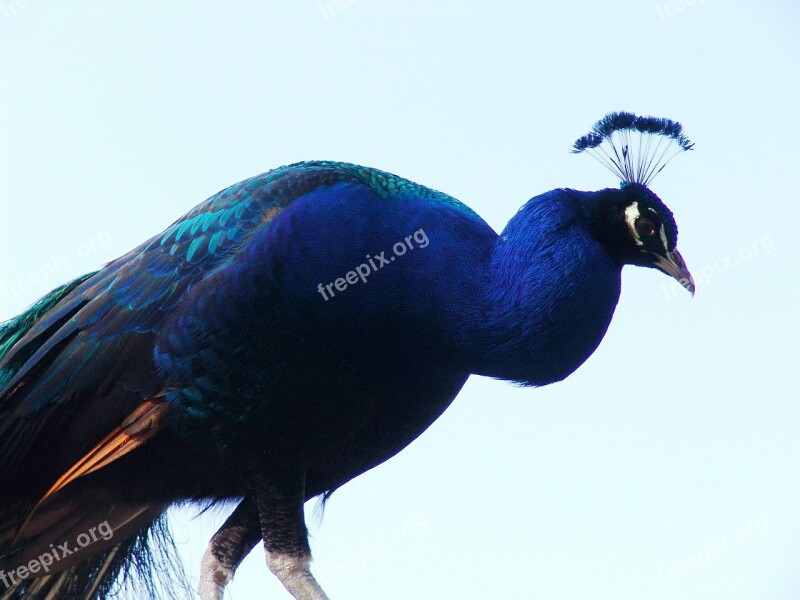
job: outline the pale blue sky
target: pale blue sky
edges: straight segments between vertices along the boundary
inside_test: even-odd
[[[569,155],[570,144],[608,110],[626,110],[681,120],[697,149],[675,159],[651,186],[674,211],[680,227],[679,247],[699,282],[695,299],[656,271],[627,268],[615,321],[596,354],[567,381],[539,390],[473,377],[449,411],[422,437],[395,458],[336,492],[320,522],[311,518],[316,574],[334,600],[462,598],[786,600],[800,596],[800,407],[793,377],[799,355],[797,235],[799,175],[800,11],[794,2],[502,2],[349,1],[219,2],[0,1],[0,320],[12,316],[57,284],[116,258],[222,187],[273,167],[304,159],[336,159],[376,166],[449,193],[466,202],[498,230],[528,198],[558,186],[592,190],[618,183],[590,157]],[[229,599],[286,598],[257,548],[248,558],[228,591]],[[219,520],[182,511],[173,522],[189,570],[196,572],[203,549]]]

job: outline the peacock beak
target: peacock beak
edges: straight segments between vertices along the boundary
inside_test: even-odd
[[[653,266],[677,280],[682,286],[690,292],[693,296],[695,292],[695,283],[691,274],[688,269],[684,260],[676,248],[671,252],[667,252],[666,255],[662,255],[654,254],[656,259]]]

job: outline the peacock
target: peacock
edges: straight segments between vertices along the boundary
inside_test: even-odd
[[[381,170],[342,162],[310,161],[277,168],[228,187],[192,209],[159,234],[101,268],[58,287],[0,329],[0,599],[107,598],[127,584],[142,598],[179,589],[159,582],[160,548],[170,543],[163,516],[169,506],[192,501],[202,507],[232,503],[233,511],[211,540],[202,559],[199,592],[201,600],[220,600],[239,563],[261,541],[269,568],[296,600],[322,600],[328,598],[312,575],[303,503],[318,496],[326,501],[337,488],[400,452],[447,409],[471,374],[540,387],[567,378],[594,352],[607,330],[619,298],[624,264],[659,269],[694,294],[694,281],[676,247],[678,231],[673,214],[648,185],[674,156],[693,147],[679,122],[618,111],[605,116],[571,150],[590,153],[621,179],[620,187],[590,192],[556,188],[527,201],[499,235],[473,210],[452,197]]]

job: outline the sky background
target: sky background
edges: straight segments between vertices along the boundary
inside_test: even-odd
[[[305,159],[343,160],[378,167],[448,193],[469,204],[498,231],[528,198],[559,186],[588,190],[618,185],[616,179],[588,156],[569,154],[570,144],[607,112],[620,109],[681,120],[697,148],[676,158],[650,187],[672,208],[680,228],[679,247],[698,282],[695,299],[655,270],[626,268],[617,312],[603,343],[586,364],[564,382],[534,390],[474,376],[444,416],[400,455],[336,491],[320,520],[307,504],[317,578],[333,599],[710,599],[800,599],[800,407],[794,374],[798,359],[798,231],[800,64],[800,9],[795,1],[431,2],[379,0],[220,2],[1,0],[0,5],[0,320],[13,316],[52,288],[129,250],[220,189],[273,167]],[[226,513],[195,518],[196,510],[174,511],[172,525],[190,576],[196,577],[202,551]],[[225,596],[232,599],[288,597],[266,567],[260,546],[247,558]]]

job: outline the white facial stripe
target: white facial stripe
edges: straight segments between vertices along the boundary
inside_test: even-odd
[[[634,202],[625,209],[625,219],[631,231],[637,245],[644,245],[636,229],[635,224],[636,219],[640,216],[638,202]]]
[[[660,232],[659,232],[665,251],[668,251],[669,247],[664,224],[662,224],[660,228]]]

